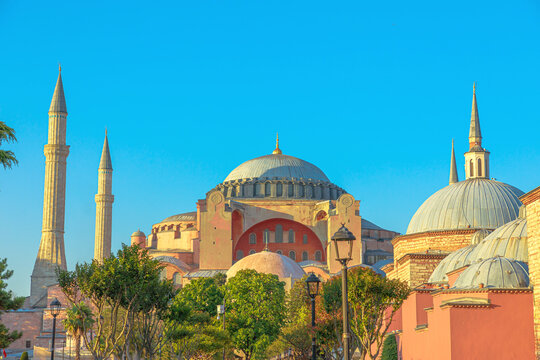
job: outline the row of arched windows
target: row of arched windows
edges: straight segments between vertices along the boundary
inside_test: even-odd
[[[317,261],[322,261],[322,255],[321,251],[317,250],[314,254],[314,260]],[[295,251],[293,250],[292,250],[288,252],[288,256],[293,260],[297,261],[297,256]],[[303,251],[301,255],[301,261],[305,261],[309,260],[309,255],[307,251]],[[237,250],[236,255],[236,259],[239,260],[243,258],[245,253],[241,250]],[[257,252],[253,249],[249,251],[249,255],[255,254]],[[281,250],[277,250],[276,253],[283,255],[283,253]]]
[[[478,172],[477,176],[479,177],[483,176],[482,173],[482,161],[481,159],[477,159],[477,166]],[[471,159],[469,163],[470,169],[470,177],[473,177],[474,175],[474,163],[472,159]]]
[[[275,243],[284,243],[283,230],[283,225],[277,224],[275,230]],[[295,232],[292,228],[287,231],[287,243],[295,243]],[[263,243],[270,243],[270,232],[268,228],[263,231]],[[257,244],[257,237],[256,233],[250,233],[249,238],[249,244]],[[303,244],[308,244],[308,234],[303,234],[302,240]]]

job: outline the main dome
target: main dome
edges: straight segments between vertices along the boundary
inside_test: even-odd
[[[243,179],[257,178],[280,179],[308,179],[325,182],[330,182],[326,175],[316,166],[310,163],[295,157],[281,154],[270,154],[246,161],[237,167],[225,178],[224,182]]]
[[[510,221],[514,220],[518,215],[521,204],[518,198],[523,195],[522,191],[510,185],[490,179],[474,178],[452,184],[438,191],[426,200],[418,209],[410,222],[406,233],[409,234],[432,231],[472,229],[495,229]]]

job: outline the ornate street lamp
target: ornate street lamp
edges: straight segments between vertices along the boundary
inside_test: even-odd
[[[352,258],[352,253],[353,243],[356,239],[354,235],[347,229],[342,222],[342,226],[338,230],[331,238],[335,245],[336,256],[336,260],[340,262],[342,266],[342,300],[343,322],[343,346],[344,360],[349,360],[349,340],[350,336],[349,331],[348,308],[348,295],[347,272],[347,264]]]
[[[60,314],[61,304],[57,298],[54,298],[52,302],[50,304],[50,308],[51,314],[53,317],[52,347],[51,356],[51,360],[54,360],[55,343],[56,317]]]
[[[315,297],[319,294],[319,290],[320,280],[312,271],[306,280],[306,284],[308,296],[311,298],[312,324],[313,335],[312,340],[312,360],[316,360],[316,349],[315,326]]]

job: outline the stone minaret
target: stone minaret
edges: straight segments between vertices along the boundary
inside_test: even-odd
[[[477,105],[475,88],[475,84],[473,84],[473,95],[471,116],[469,138],[469,151],[465,155],[465,169],[466,179],[483,178],[489,179],[489,157],[490,153],[486,149],[482,148],[482,138]]]
[[[66,160],[69,153],[69,146],[66,146],[66,125],[67,111],[61,75],[61,67],[59,73],[49,112],[48,144],[43,148],[46,159],[44,191],[42,234],[39,250],[31,277],[31,283],[30,306],[41,307],[47,306],[46,291],[47,286],[57,284],[56,268],[66,269],[66,263],[64,245],[65,192],[66,186]]]
[[[108,143],[107,134],[106,132],[100,163],[98,170],[98,192],[95,197],[96,205],[95,245],[94,259],[100,262],[105,258],[109,257],[111,253],[111,239],[112,217],[112,204],[114,200],[112,193],[112,165]]]

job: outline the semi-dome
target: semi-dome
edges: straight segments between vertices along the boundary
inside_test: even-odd
[[[249,269],[254,270],[260,273],[272,274],[277,275],[280,280],[286,282],[286,287],[290,289],[290,287],[294,281],[301,279],[305,274],[302,268],[294,261],[288,257],[280,254],[264,250],[264,251],[249,255],[239,260],[227,271],[226,275],[228,279],[232,278],[241,270],[245,270]]]
[[[133,233],[132,233],[131,237],[146,237],[146,236],[139,228],[138,230]]]
[[[519,196],[524,195],[522,191],[510,185],[498,181],[482,178],[474,178],[449,185],[435,193],[422,204],[416,212],[410,222],[406,234],[434,231],[472,229],[494,229],[516,218],[521,204]]]
[[[488,236],[484,240],[480,242],[471,255],[474,261],[491,258],[496,256],[500,256],[525,262],[528,262],[527,219],[526,221],[525,206],[520,207],[520,214],[518,218],[503,225],[495,230]]]
[[[283,179],[310,179],[315,181],[330,182],[326,175],[316,166],[308,162],[292,156],[277,153],[259,157],[245,162],[237,167],[225,178],[225,182],[229,181],[254,178]]]
[[[471,245],[465,247],[457,250],[451,253],[439,263],[431,275],[428,281],[430,283],[448,282],[447,273],[458,269],[464,266],[469,265],[475,261],[472,254],[482,240],[490,234],[490,230],[483,230],[476,231],[471,237]]]
[[[527,288],[529,284],[528,266],[523,262],[502,257],[494,257],[473,264],[463,271],[456,281],[453,288],[460,289],[470,289],[483,287],[490,288]]]
[[[440,262],[431,275],[428,281],[429,283],[433,283],[448,282],[448,278],[446,274],[452,271],[471,264],[471,253],[477,245],[470,245],[463,248],[457,250],[451,253]]]

